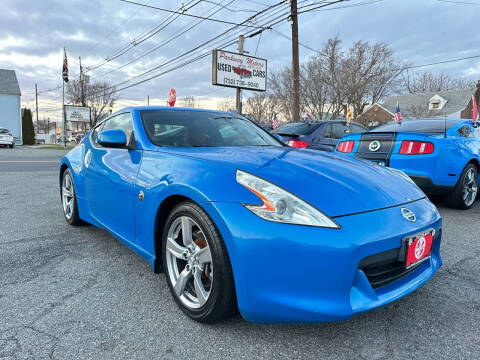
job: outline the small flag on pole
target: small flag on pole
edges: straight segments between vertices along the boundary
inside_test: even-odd
[[[308,109],[305,109],[304,121],[306,122],[310,122],[310,115]]]
[[[346,116],[347,120],[347,126],[351,126],[350,125],[352,118],[352,113],[351,109],[350,104],[347,104],[347,112]]]
[[[64,58],[63,62],[62,77],[65,83],[69,81],[68,76],[68,62],[65,47],[64,48]]]
[[[272,129],[276,129],[277,128],[279,124],[277,116],[277,115],[274,111],[273,115],[272,124]]]
[[[472,97],[472,122],[475,124],[478,120],[479,116],[478,111],[478,106],[475,98],[473,94]]]
[[[395,122],[399,123],[400,125],[402,121],[402,116],[400,110],[398,101],[397,100],[396,111],[394,117]]]

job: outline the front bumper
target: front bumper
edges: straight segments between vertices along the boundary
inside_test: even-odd
[[[255,322],[315,322],[345,320],[354,314],[373,309],[398,299],[413,291],[430,279],[440,266],[441,218],[434,205],[426,198],[402,206],[336,218],[342,229],[330,229],[275,223],[261,219],[239,204],[215,202],[202,204],[218,226],[228,249],[233,269],[239,309],[245,319]],[[431,258],[407,274],[383,286],[374,289],[359,266],[363,259],[372,255],[400,248],[404,237],[423,231],[433,227],[438,235],[433,244]],[[414,224],[404,219],[400,212],[400,207],[407,207],[418,215]]]

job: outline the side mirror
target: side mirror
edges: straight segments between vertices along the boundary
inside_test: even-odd
[[[124,131],[120,129],[112,129],[108,130],[104,130],[99,133],[97,138],[97,142],[102,146],[107,147],[125,147],[127,143],[126,135]]]

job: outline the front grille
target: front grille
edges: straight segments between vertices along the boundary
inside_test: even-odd
[[[364,272],[373,289],[384,286],[408,274],[420,266],[424,262],[420,262],[408,269],[405,264],[406,252],[406,246],[372,255],[365,258],[359,263],[358,268]],[[435,234],[432,245],[432,252],[435,240],[440,234],[441,230],[438,230]]]
[[[411,267],[407,269],[404,262],[393,261],[388,263],[382,264],[378,264],[371,266],[367,266],[362,269],[367,277],[372,287],[375,289],[388,284],[404,276],[412,271],[418,267],[421,263]]]

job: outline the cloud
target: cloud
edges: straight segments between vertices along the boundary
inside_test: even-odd
[[[163,63],[168,63],[160,72],[173,67],[178,63],[170,60],[230,28],[232,26],[180,16],[167,25],[174,15],[121,2],[117,0],[101,1],[72,0],[68,1],[3,0],[0,15],[0,68],[15,69],[24,95],[22,99],[25,105],[31,106],[35,82],[41,91],[61,86],[62,48],[66,46],[72,78],[78,75],[78,56],[82,57],[84,68],[103,62],[105,58],[123,51],[133,40],[138,41],[153,31],[159,30],[157,34],[96,69],[88,71],[92,79],[107,72],[112,72],[98,78],[116,85]],[[476,6],[443,3],[433,0],[410,0],[402,1],[386,0],[368,5],[354,7],[332,6],[339,9],[310,12],[299,15],[300,41],[313,49],[321,49],[326,39],[339,35],[347,48],[354,41],[384,42],[390,45],[398,59],[415,65],[479,54],[473,44],[480,42],[480,33],[473,31],[476,27]],[[165,99],[171,86],[175,87],[180,97],[193,96],[203,99],[233,95],[233,89],[218,88],[211,85],[211,57],[207,57],[199,61],[121,92],[125,104],[144,100],[148,94],[153,99]],[[266,30],[261,37],[246,38],[245,47],[251,54],[268,59],[271,71],[291,64],[291,46],[289,41],[272,31]],[[265,6],[251,2],[237,2],[230,5],[231,9],[223,9],[209,2],[199,2],[188,12],[234,22],[241,22],[251,14],[232,10],[239,7],[257,10]],[[431,71],[449,72],[453,77],[480,77],[480,61],[476,59],[425,68]],[[282,15],[286,20],[274,28],[289,37],[290,25],[286,19],[288,2],[275,9],[274,15],[264,16],[266,21]],[[61,88],[41,95],[39,99],[42,108],[58,107],[61,100]],[[151,0],[138,0],[171,9],[179,8],[179,2],[171,0],[155,3]],[[139,60],[120,69],[116,69],[155,47],[159,48]],[[301,62],[314,53],[300,46]],[[203,48],[208,53],[222,42],[216,41]],[[227,38],[233,41],[240,32],[232,31]],[[178,35],[190,26],[195,26],[184,34]],[[229,4],[227,0],[217,0],[216,3]],[[361,4],[359,0],[347,4]],[[228,47],[235,52],[236,45]],[[197,1],[185,1],[187,5]]]

